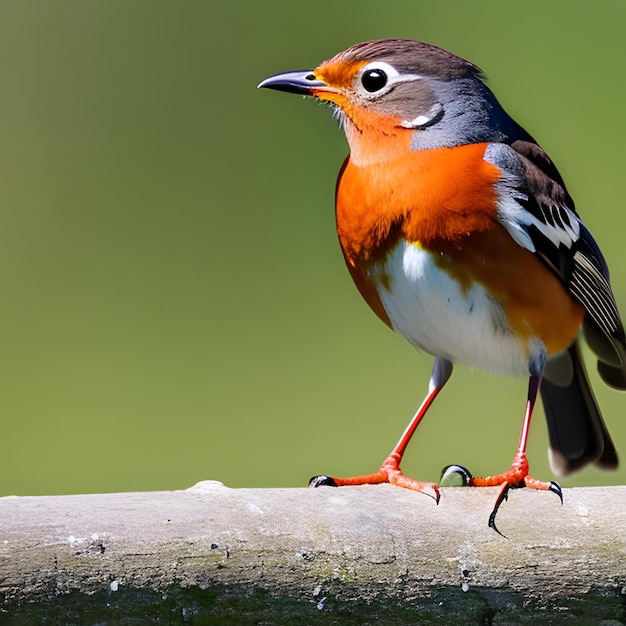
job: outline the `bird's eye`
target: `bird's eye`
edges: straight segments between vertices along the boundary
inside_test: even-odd
[[[371,69],[365,71],[362,76],[361,79],[362,84],[366,91],[372,93],[380,90],[387,84],[388,78],[387,74],[381,69]]]

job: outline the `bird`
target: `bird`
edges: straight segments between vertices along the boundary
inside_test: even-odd
[[[488,86],[485,74],[475,64],[428,42],[396,38],[359,42],[310,70],[275,73],[257,86],[312,97],[329,105],[347,137],[350,151],[339,172],[335,194],[336,229],[347,268],[364,301],[386,325],[406,338],[418,351],[435,357],[427,394],[393,450],[374,474],[342,478],[323,475],[311,478],[311,487],[388,483],[429,495],[439,502],[438,484],[408,478],[399,467],[410,438],[458,364],[506,375],[528,377],[528,389],[518,444],[509,470],[478,478],[461,466],[448,466],[443,472],[460,474],[464,486],[499,486],[487,526],[499,533],[495,516],[510,490],[523,487],[554,492],[564,502],[558,482],[537,480],[530,473],[526,450],[535,401],[540,394],[548,424],[550,466],[556,476],[567,475],[591,464],[608,471],[618,468],[618,455],[590,385],[581,350],[583,337],[592,351],[601,380],[616,390],[626,390],[626,338],[603,253],[580,217],[556,165],[533,137],[508,115]]]

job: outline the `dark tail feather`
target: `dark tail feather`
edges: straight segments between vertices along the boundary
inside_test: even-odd
[[[576,471],[591,463],[602,469],[613,470],[619,465],[616,451],[590,387],[577,340],[567,351],[549,361],[541,386],[541,395],[547,420],[550,443],[549,457],[552,470],[556,475],[566,475]]]

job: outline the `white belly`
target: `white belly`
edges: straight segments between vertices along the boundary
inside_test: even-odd
[[[377,285],[380,297],[394,328],[418,349],[448,360],[491,371],[511,375],[527,375],[529,371],[529,360],[532,356],[527,349],[511,332],[501,304],[488,294],[482,286],[475,284],[469,289],[465,289],[444,270],[437,266],[431,254],[417,245],[401,241],[382,263],[373,267],[369,272]]]

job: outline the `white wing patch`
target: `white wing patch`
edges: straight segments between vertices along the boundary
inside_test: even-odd
[[[542,213],[542,219],[534,215],[523,206],[528,200],[528,196],[515,187],[512,176],[505,174],[497,185],[497,189],[499,197],[498,206],[498,218],[511,236],[518,244],[532,252],[536,251],[529,229],[533,226],[557,248],[562,245],[570,250],[580,236],[580,225],[579,218],[567,207],[552,206],[550,207],[543,205],[539,207]]]
[[[488,146],[485,153],[485,160],[497,166],[503,174],[495,187],[498,193],[498,217],[511,236],[518,244],[532,252],[536,252],[536,247],[533,241],[531,230],[533,226],[558,249],[561,245],[569,249],[579,240],[581,226],[578,216],[566,206],[540,204],[534,205],[535,214],[524,207],[530,203],[530,198],[519,186],[524,177],[518,157],[513,149],[506,144],[494,143]]]

